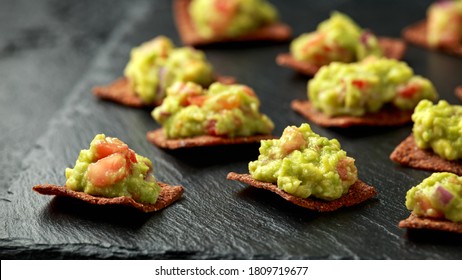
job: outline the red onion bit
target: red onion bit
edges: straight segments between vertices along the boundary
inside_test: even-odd
[[[443,206],[445,206],[454,198],[453,194],[443,187],[444,186],[438,185],[437,189],[436,190],[436,194],[438,195],[439,199]]]

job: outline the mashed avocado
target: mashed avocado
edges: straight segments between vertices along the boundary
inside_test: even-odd
[[[153,118],[162,125],[166,136],[169,138],[180,138],[191,137],[199,135],[211,135],[228,137],[243,136],[248,136],[258,134],[270,134],[274,127],[272,121],[266,116],[259,112],[259,101],[253,90],[246,86],[242,85],[226,85],[219,83],[213,83],[207,91],[199,85],[190,82],[186,83],[178,82],[171,87],[167,89],[167,96],[164,100],[161,106],[154,109],[152,113]]]
[[[125,69],[125,74],[136,94],[146,103],[160,102],[165,97],[165,89],[176,81],[192,81],[207,87],[213,80],[213,71],[212,67],[207,61],[203,52],[187,47],[179,48],[175,48],[172,42],[167,37],[159,36],[154,39],[144,43],[140,46],[135,48],[131,51],[131,58]]]
[[[349,63],[334,62],[326,66],[321,67],[315,76],[308,83],[308,97],[316,108],[329,116],[345,115],[360,116],[368,112],[378,112],[385,104],[390,103],[402,110],[412,110],[420,100],[425,99],[435,100],[437,96],[437,93],[431,82],[423,77],[414,75],[412,70],[406,63],[391,59],[371,57],[360,62],[354,63]]]
[[[422,149],[426,149],[430,148],[438,155],[448,160],[453,160],[462,159],[462,106],[448,104],[446,101],[442,100],[437,103],[439,104],[433,105],[429,100],[422,100],[415,109],[412,119],[414,122],[413,133],[417,146]]]
[[[271,23],[277,20],[278,16],[275,8],[265,0],[192,0],[189,8],[189,12],[192,20],[198,33],[204,38],[221,37],[236,37],[253,31],[264,25]]]
[[[377,38],[369,31],[364,31],[346,15],[338,12],[333,12],[329,19],[320,23],[315,32],[307,33],[301,35],[292,42],[290,47],[292,55],[298,60],[312,63],[319,66],[326,65],[333,61],[348,62],[358,61],[370,55],[381,56],[382,52],[379,46]]]
[[[462,38],[462,1],[440,1],[432,4],[427,11],[427,42],[430,47],[449,46],[453,46],[459,44]]]
[[[329,140],[314,133],[308,124],[302,124],[300,127],[290,126],[285,129],[280,139],[266,140],[261,141],[260,154],[257,161],[249,162],[249,168],[250,174],[257,180],[267,182],[276,183],[278,187],[286,192],[299,197],[306,198],[311,196],[325,200],[332,200],[337,199],[346,193],[351,185],[357,181],[357,171],[353,158],[347,156],[345,151],[341,149],[340,144],[336,139]]]
[[[66,183],[66,187],[71,190],[84,192],[96,196],[111,197],[128,196],[141,203],[155,203],[160,193],[160,188],[157,184],[152,173],[152,164],[150,160],[137,154],[132,150],[123,142],[116,138],[107,137],[103,134],[98,134],[92,141],[88,150],[82,150],[79,155],[74,168],[67,168],[65,174],[67,179]]]
[[[416,215],[440,219],[446,219],[455,222],[462,222],[462,178],[452,173],[442,172],[444,173],[434,173],[429,177],[422,181],[422,183],[410,189],[406,195],[406,207]]]

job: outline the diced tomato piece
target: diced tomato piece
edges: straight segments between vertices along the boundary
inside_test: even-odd
[[[349,179],[348,172],[348,167],[354,159],[347,157],[345,158],[340,159],[337,165],[337,168],[336,168],[340,178],[343,181],[345,181]]]
[[[236,98],[230,98],[222,99],[218,100],[219,107],[225,109],[230,110],[234,108],[238,108],[239,107],[241,102],[240,99],[237,95]]]
[[[194,96],[188,96],[186,99],[186,106],[192,105],[196,105],[200,107],[201,107],[207,98],[205,95],[198,95]]]
[[[415,84],[409,84],[399,89],[398,90],[399,97],[400,96],[404,98],[412,98],[419,90],[420,92],[421,87],[419,84]]]
[[[353,85],[359,89],[359,90],[363,90],[367,85],[367,82],[363,80],[352,80],[352,85]]]
[[[286,156],[294,151],[299,149],[306,144],[306,141],[303,136],[301,132],[291,127],[288,127],[284,132],[284,138],[288,141],[283,141],[281,147],[282,151]]]
[[[252,97],[255,97],[256,95],[254,91],[250,88],[246,86],[243,86],[243,91],[248,95]]]
[[[108,186],[116,183],[122,180],[126,177],[128,173],[127,162],[126,158],[120,153],[116,153],[101,159],[94,163],[91,163],[88,167],[87,175],[88,179],[94,186],[101,187]]]
[[[233,13],[235,8],[235,1],[231,0],[215,0],[215,7],[218,12],[225,14]]]
[[[96,144],[96,160],[103,158],[115,153],[127,154],[129,149],[127,144],[124,143],[120,140],[116,138],[106,137],[105,141],[101,141],[97,143]]]

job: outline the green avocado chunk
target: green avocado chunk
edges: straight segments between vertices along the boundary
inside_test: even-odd
[[[344,14],[339,12],[333,12],[330,18],[324,21],[319,24],[316,31],[303,34],[292,41],[290,48],[291,52],[295,59],[308,62],[318,66],[326,65],[333,61],[348,62],[352,62],[361,60],[369,55],[382,56],[382,52],[377,39],[370,31],[362,30],[351,18]]]
[[[326,66],[321,67],[313,79],[309,81],[307,86],[308,96],[314,107],[329,116],[346,115],[361,116],[368,112],[378,112],[385,104],[390,103],[401,110],[412,110],[420,100],[425,99],[436,100],[437,93],[432,83],[427,79],[414,74],[412,69],[404,62],[398,61],[393,59],[370,57],[360,62],[350,63],[333,62]]]
[[[406,195],[406,207],[418,216],[440,219],[446,219],[455,222],[462,222],[462,177],[452,173],[443,172],[441,173],[434,173],[429,177],[425,179],[418,185],[409,190]]]
[[[441,100],[434,106],[429,100],[422,100],[417,106],[412,116],[414,122],[413,133],[417,146],[422,149],[431,149],[440,156],[448,160],[453,160],[462,159],[462,106],[448,104],[446,100]]]
[[[152,115],[155,120],[162,125],[167,138],[183,138],[201,135],[208,135],[228,137],[245,136],[249,136],[259,134],[270,134],[274,127],[272,121],[265,115],[259,112],[260,101],[252,89],[243,85],[226,85],[218,82],[214,83],[206,90],[199,85],[190,82],[186,83],[178,82],[171,87],[167,89],[167,96],[161,105],[152,111]]]
[[[357,169],[352,158],[347,156],[345,151],[341,149],[340,144],[336,139],[330,140],[313,132],[308,124],[304,123],[300,127],[290,126],[285,129],[280,139],[266,140],[261,141],[260,154],[257,160],[249,163],[249,172],[256,180],[273,183],[286,192],[302,198],[313,197],[329,201],[337,199],[348,192],[349,187],[357,181]]]
[[[137,154],[132,150],[123,142],[117,138],[107,137],[103,134],[97,134],[90,144],[90,148],[81,151],[74,167],[75,168],[66,168],[65,174],[67,179],[65,185],[69,190],[84,192],[94,196],[111,197],[127,196],[133,198],[136,202],[154,204],[159,196],[160,188],[152,174],[152,162],[148,159]]]
[[[126,67],[124,72],[136,94],[146,103],[155,103],[159,102],[165,97],[165,89],[177,81],[191,81],[206,86],[210,85],[213,81],[213,66],[207,61],[204,52],[188,47],[176,48],[170,40],[164,36],[158,36],[152,40],[142,44],[131,51],[131,57]]]
[[[274,22],[278,19],[278,14],[274,6],[269,3],[265,0],[194,0],[190,2],[189,11],[192,21],[197,31],[203,38],[222,37],[236,37],[253,31],[264,25]]]

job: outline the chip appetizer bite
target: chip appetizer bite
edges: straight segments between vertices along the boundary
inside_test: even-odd
[[[370,57],[360,62],[350,63],[333,62],[321,68],[317,74],[308,83],[307,89],[309,101],[303,100],[294,100],[291,105],[294,110],[313,122],[321,126],[330,127],[373,126],[393,126],[400,125],[410,122],[413,109],[421,99],[436,100],[437,93],[432,83],[427,79],[414,74],[412,69],[405,63],[393,59]]]
[[[154,109],[151,115],[163,127],[147,133],[148,140],[162,148],[173,149],[189,147],[252,143],[258,142],[263,139],[274,138],[270,135],[275,125],[267,116],[259,112],[260,101],[252,89],[244,85],[227,85],[217,82],[212,84],[207,90],[198,85],[190,82],[179,82],[167,89],[167,96],[161,106]]]
[[[429,177],[424,180],[418,185],[410,189],[406,195],[406,208],[413,212],[408,218],[400,222],[399,226],[403,228],[408,228],[440,230],[453,232],[462,233],[462,177],[456,175],[452,173],[444,172],[440,173],[434,173]]]
[[[66,180],[65,186],[60,186],[48,184],[37,185],[32,188],[40,194],[74,197],[92,204],[104,205],[109,204],[130,206],[145,212],[153,212],[166,207],[180,198],[184,190],[182,186],[171,186],[157,181],[152,174],[153,168],[152,162],[148,158],[138,155],[123,142],[117,138],[107,137],[103,134],[98,134],[92,141],[89,148],[81,151],[74,167],[65,169]]]
[[[254,41],[286,41],[290,39],[291,35],[291,31],[290,27],[280,22],[277,9],[266,0],[174,0],[174,12],[177,28],[184,44],[196,46],[216,43]]]
[[[398,39],[387,38],[383,37],[379,38],[374,35],[371,31],[361,29],[351,18],[344,14],[339,12],[333,12],[330,18],[320,23],[315,31],[303,34],[293,40],[290,46],[290,53],[287,53],[278,55],[276,60],[279,65],[292,68],[304,74],[312,76],[323,66],[335,61],[340,62],[356,62],[372,55],[380,57],[384,56],[389,58],[400,59],[404,54],[406,47],[405,43]]]
[[[458,56],[462,56],[462,1],[458,0],[449,0],[445,1],[439,1],[432,4],[428,7],[426,19],[409,26],[403,30],[403,36],[405,40],[416,45],[427,48],[441,51]]]
[[[424,170],[441,172],[445,171],[457,174],[462,176],[462,106],[456,105],[451,105],[442,99],[435,105],[431,102],[427,100],[422,100],[415,109],[412,119],[414,122],[413,133],[397,146],[390,156],[391,160],[406,166]]]
[[[93,89],[93,93],[98,97],[133,107],[153,107],[159,105],[165,96],[165,89],[177,81],[185,82],[190,81],[206,87],[216,80],[226,83],[234,83],[233,77],[217,76],[213,75],[213,67],[207,60],[203,52],[189,47],[176,48],[171,41],[171,40],[164,36],[159,36],[151,40],[142,44],[131,51],[131,58],[125,68],[123,77],[106,86],[98,86]]]
[[[290,126],[285,129],[280,139],[265,140],[261,141],[260,154],[257,160],[249,163],[249,174],[239,174],[232,172],[228,174],[227,179],[240,181],[255,187],[269,190],[279,195],[290,202],[303,207],[320,212],[333,211],[341,207],[358,204],[376,195],[376,190],[358,179],[357,170],[354,159],[347,156],[345,151],[341,149],[340,143],[335,139],[330,140],[313,132],[308,124],[303,124],[299,127]]]

